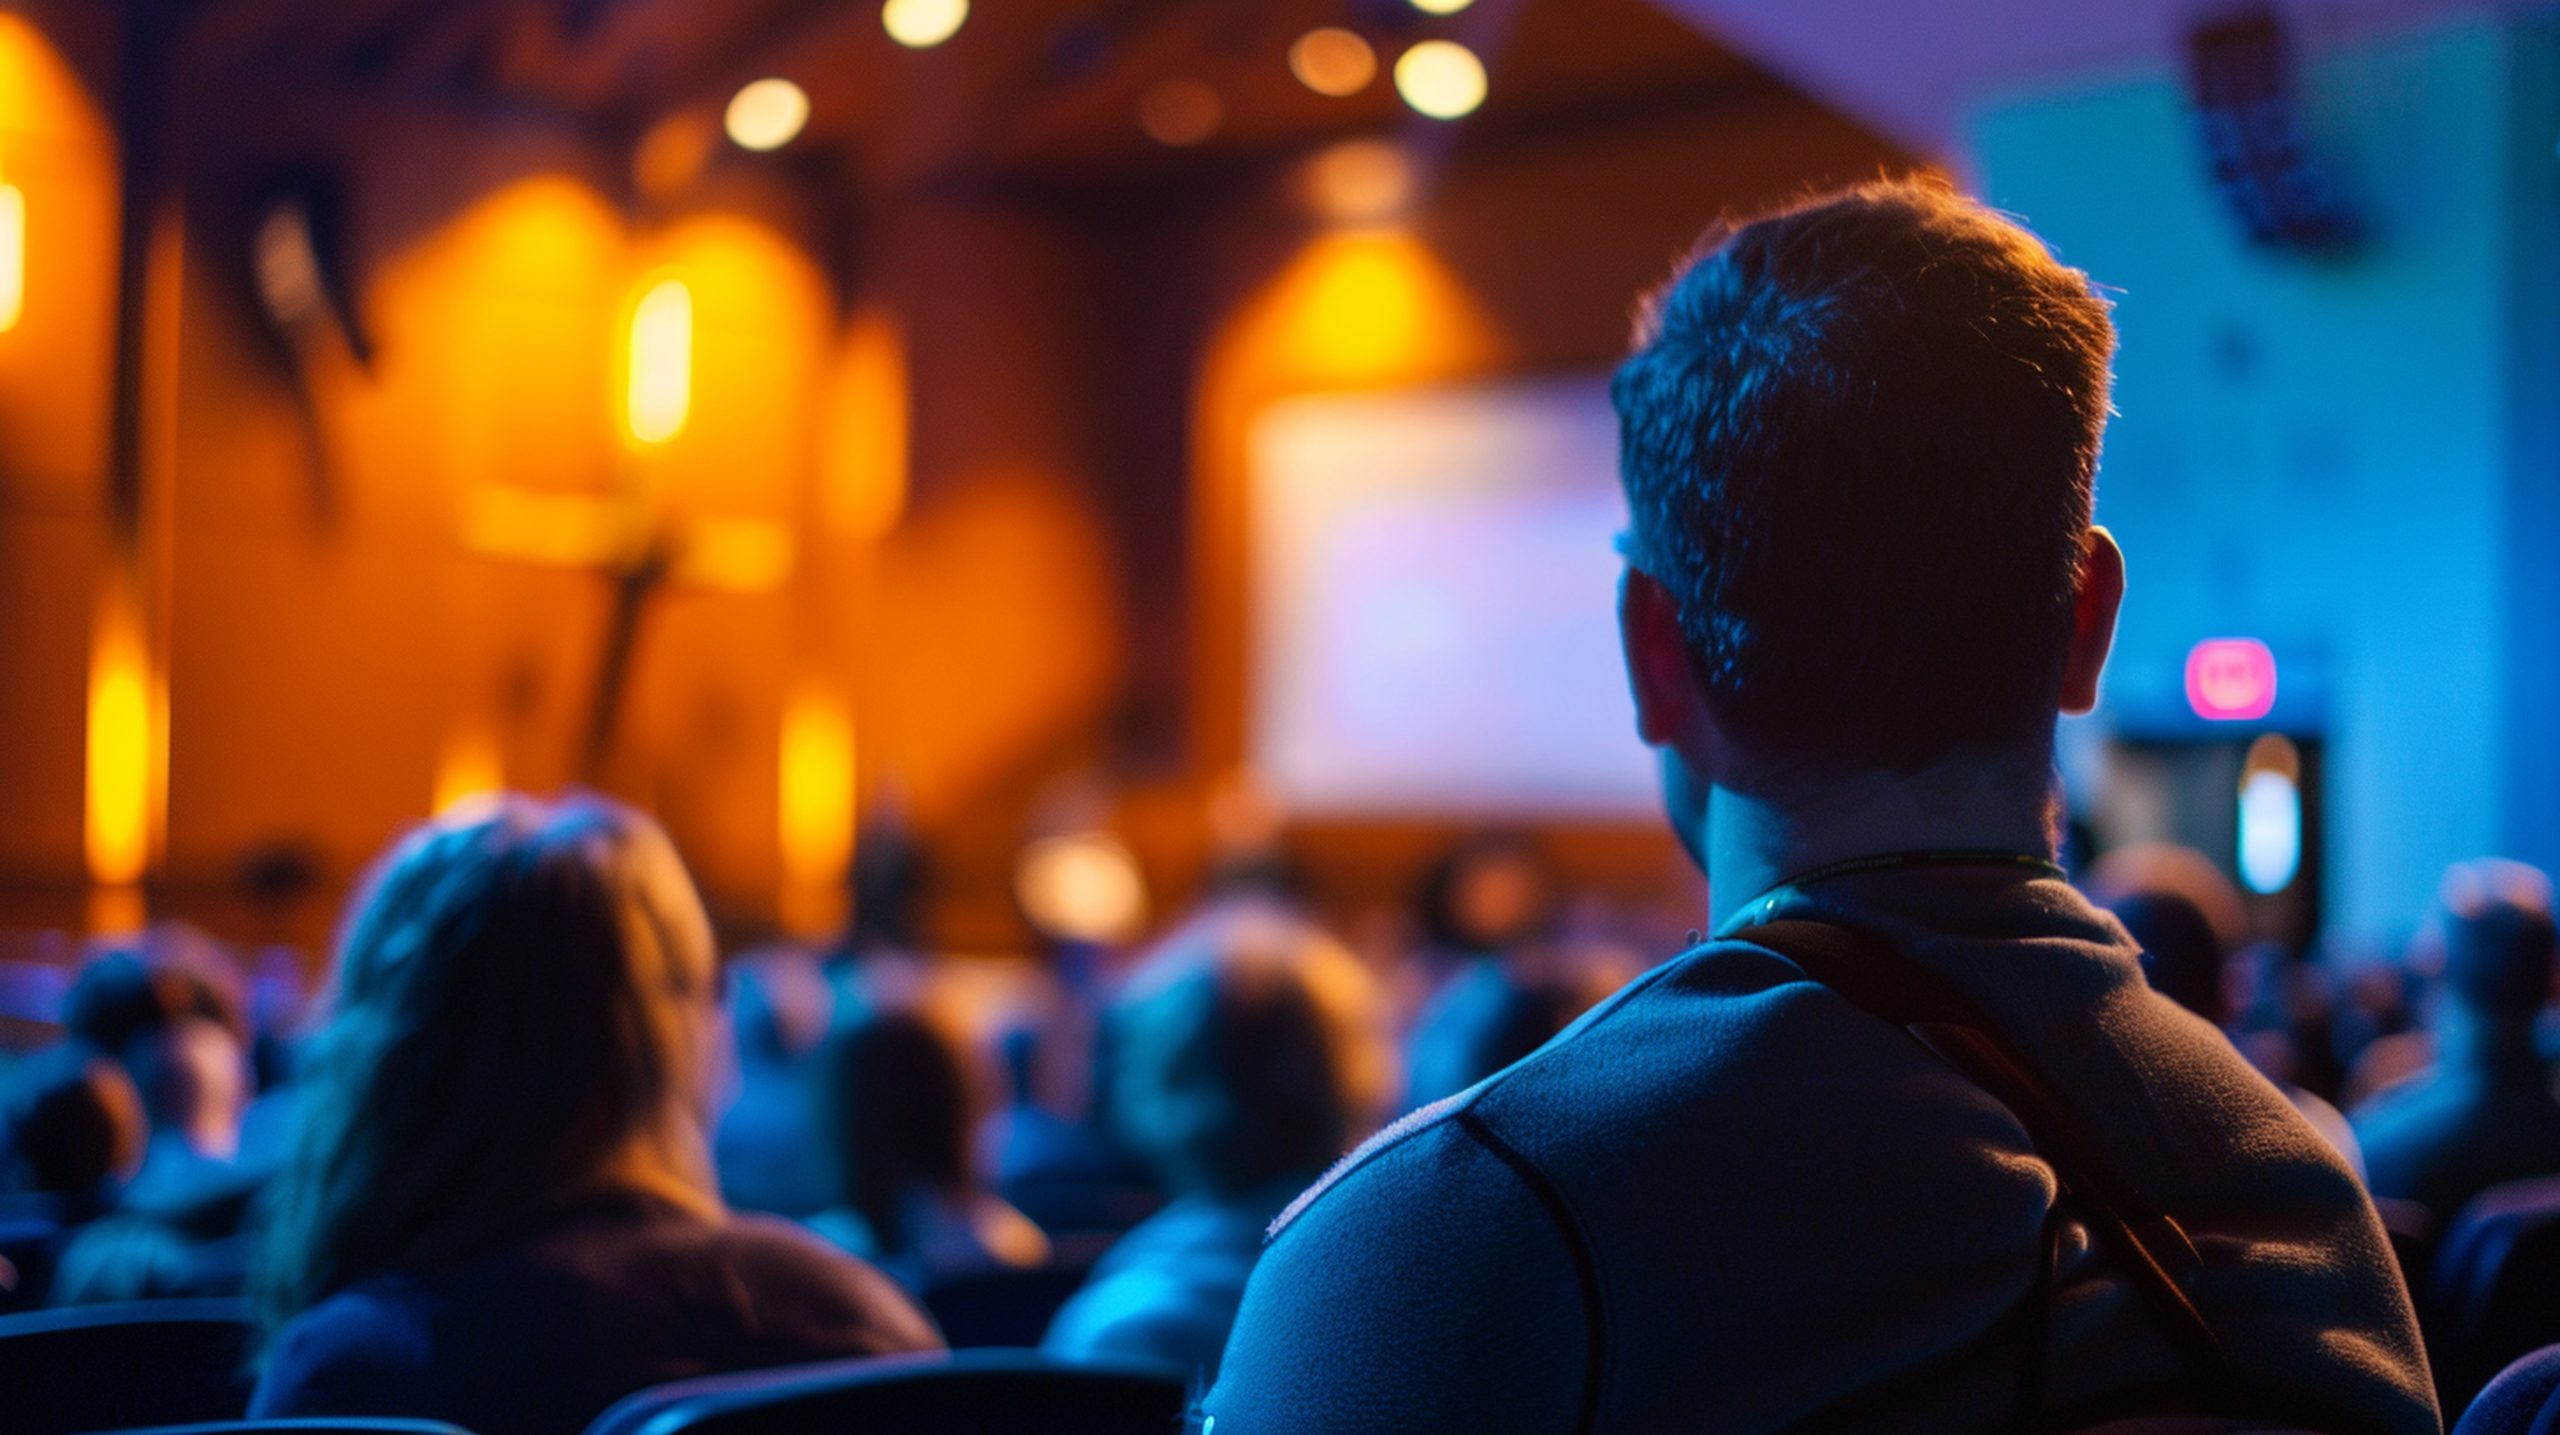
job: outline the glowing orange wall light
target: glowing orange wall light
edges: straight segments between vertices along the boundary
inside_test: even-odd
[[[837,693],[808,685],[793,694],[784,707],[780,736],[779,847],[784,877],[783,914],[787,926],[804,934],[823,933],[842,923],[846,878],[855,848],[856,743],[851,713]]]
[[[899,523],[907,502],[910,390],[903,337],[895,321],[882,313],[865,313],[854,320],[831,379],[822,461],[822,512],[839,534],[869,542],[885,537]]]
[[[663,278],[650,285],[634,307],[629,329],[625,413],[626,430],[634,441],[646,445],[664,444],[683,430],[691,408],[694,335],[694,306],[691,291],[681,279]]]
[[[433,780],[430,811],[439,814],[465,802],[504,790],[503,762],[494,738],[484,727],[466,726],[450,734],[437,757]]]
[[[147,873],[163,790],[160,779],[165,700],[151,660],[138,603],[126,584],[118,584],[102,603],[93,639],[87,710],[84,851],[90,881],[110,898],[98,906],[93,922],[106,927],[129,926],[140,918],[139,885]]]
[[[15,185],[0,182],[0,334],[15,329],[23,314],[26,272],[26,209],[24,192]]]

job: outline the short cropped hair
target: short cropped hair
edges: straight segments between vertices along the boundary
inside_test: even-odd
[[[1914,773],[1955,757],[2014,753],[2050,743],[2108,398],[2114,335],[2106,302],[2023,227],[1938,183],[1871,183],[1716,232],[1642,311],[1636,346],[1614,379],[1634,565],[1672,595],[1717,724],[1752,756],[1797,771]]]

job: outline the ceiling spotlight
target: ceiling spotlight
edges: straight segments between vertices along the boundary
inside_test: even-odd
[[[1423,40],[1406,51],[1394,67],[1395,88],[1410,107],[1425,116],[1447,120],[1457,119],[1475,111],[1486,98],[1488,83],[1484,65],[1472,51],[1454,41]]]
[[[810,99],[802,88],[786,78],[764,78],[748,84],[736,93],[725,110],[725,129],[731,140],[746,150],[770,151],[788,143],[801,132],[810,115]]]
[[[1223,124],[1224,104],[1217,91],[1206,83],[1188,78],[1162,81],[1149,89],[1140,101],[1139,120],[1146,133],[1160,143],[1174,147],[1189,147],[1207,140]]]
[[[948,40],[964,25],[970,11],[969,0],[886,0],[882,8],[882,23],[889,36],[899,45],[914,49],[932,48]]]
[[[1440,16],[1454,15],[1469,8],[1474,0],[1408,0],[1413,8],[1429,15]]]
[[[1353,31],[1337,27],[1325,27],[1306,32],[1291,46],[1288,57],[1291,72],[1308,88],[1320,94],[1336,97],[1352,96],[1367,87],[1377,72],[1376,56],[1369,43]]]

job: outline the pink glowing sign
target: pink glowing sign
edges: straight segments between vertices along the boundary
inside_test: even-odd
[[[2185,671],[2185,689],[2192,710],[2200,717],[2212,721],[2248,721],[2263,718],[2272,710],[2277,692],[2277,668],[2274,656],[2265,643],[2245,638],[2218,638],[2199,642],[2188,655]]]

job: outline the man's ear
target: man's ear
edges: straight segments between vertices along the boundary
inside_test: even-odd
[[[1637,569],[1629,568],[1622,583],[1619,612],[1623,651],[1641,739],[1656,748],[1680,746],[1694,739],[1704,715],[1704,698],[1698,687],[1695,663],[1680,623],[1675,600],[1655,579]]]
[[[2106,528],[2093,525],[2086,535],[2075,581],[2072,639],[2059,693],[2059,711],[2074,716],[2090,713],[2098,701],[2100,677],[2112,647],[2117,619],[2126,588],[2125,562],[2122,551]]]

